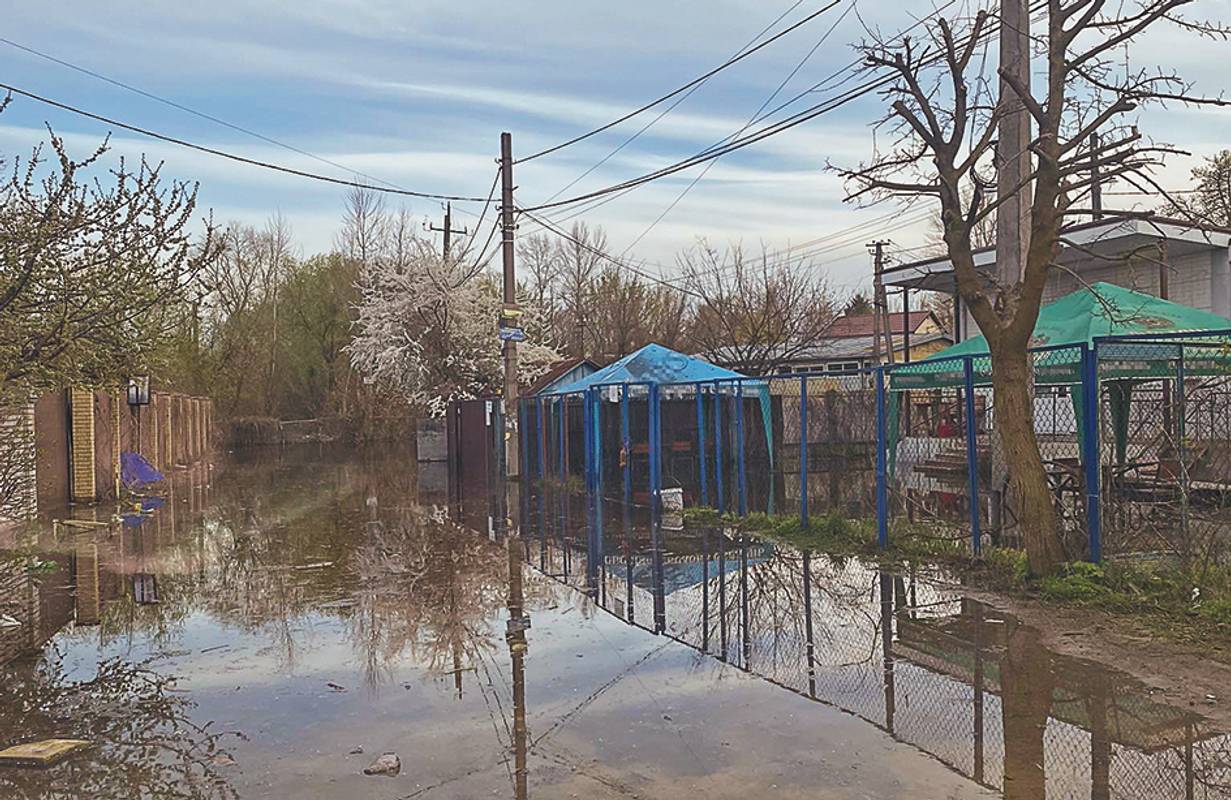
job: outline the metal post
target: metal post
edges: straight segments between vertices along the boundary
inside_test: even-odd
[[[808,378],[803,376],[800,380],[800,523],[806,530],[809,526],[808,481]]]
[[[1082,383],[1084,439],[1082,445],[1086,491],[1086,506],[1089,558],[1092,563],[1100,563],[1102,559],[1101,524],[1101,463],[1098,370],[1098,344],[1096,340],[1092,348],[1083,344],[1082,355]]]
[[[592,390],[588,387],[582,395],[583,459],[584,457],[583,472],[585,489],[588,495],[592,495],[594,490],[593,469],[593,450],[591,417],[592,413]]]
[[[559,408],[558,415],[558,440],[560,477],[562,482],[566,481],[568,476],[567,459],[567,395],[562,395],[558,403]]]
[[[964,360],[965,390],[964,394],[965,412],[965,423],[969,500],[969,505],[973,554],[977,557],[981,554],[981,546],[977,452],[977,438],[975,412],[973,358],[968,355]]]
[[[714,471],[716,486],[717,509],[721,512],[726,512],[726,507],[724,487],[723,448],[724,437],[722,427],[722,394],[720,388],[720,383],[716,380],[714,384],[714,411],[715,467]]]
[[[592,411],[593,439],[592,447],[594,460],[594,469],[595,491],[601,505],[603,493],[603,458],[602,435],[602,391],[598,388],[592,389],[594,395]],[[601,516],[601,506],[599,512]]]
[[[626,383],[620,387],[620,409],[621,451],[623,455],[622,471],[623,475],[623,492],[624,504],[626,511],[631,504],[631,455],[629,395],[630,386]]]
[[[877,447],[876,458],[876,487],[877,533],[878,547],[885,548],[889,545],[888,527],[887,446],[886,389],[884,367],[878,366],[875,370],[875,387]]]
[[[735,424],[736,424],[737,456],[738,502],[738,512],[740,516],[747,516],[747,496],[745,450],[746,450],[744,437],[743,382],[736,380],[736,386],[737,390]]]
[[[1178,347],[1175,382],[1175,423],[1178,460],[1180,473],[1181,531],[1185,541],[1188,541],[1190,485],[1186,443],[1186,398],[1184,352],[1184,346],[1181,342]]]
[[[648,388],[649,420],[648,442],[649,458],[649,468],[651,503],[651,518],[656,526],[660,511],[661,470],[660,455],[659,406],[658,385],[650,384]]]
[[[695,389],[696,393],[695,397],[697,432],[697,445],[701,499],[702,507],[709,505],[709,500],[706,459],[706,443],[704,419],[704,402],[703,383],[697,382]]]
[[[545,400],[541,395],[537,399],[537,424],[538,452],[538,475],[540,479],[544,478],[547,474],[546,453],[546,432],[544,428],[544,410]]]

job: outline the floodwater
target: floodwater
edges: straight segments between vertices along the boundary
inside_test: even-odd
[[[1231,796],[1231,739],[1190,711],[1169,707],[1124,675],[1046,651],[1033,630],[922,575],[884,573],[856,560],[835,561],[715,530],[651,531],[637,510],[595,506],[565,493],[531,493],[514,502],[521,537],[505,538],[500,498],[471,498],[451,506],[439,475],[387,454],[348,455],[309,447],[246,454],[178,475],[164,505],[124,524],[42,524],[0,537],[0,746],[52,736],[86,738],[93,746],[51,769],[0,768],[0,797],[163,798],[651,798],[693,793],[709,798],[1206,798]],[[363,769],[384,752],[398,753],[402,768],[395,776],[363,775]]]

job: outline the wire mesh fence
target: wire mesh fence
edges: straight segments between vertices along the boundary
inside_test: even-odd
[[[989,547],[1023,547],[1022,505],[1009,478],[1011,461],[1034,454],[1006,447],[1003,433],[1009,420],[1029,414],[1050,497],[1069,559],[1100,560],[1106,554],[1165,553],[1192,563],[1225,563],[1231,531],[1231,331],[1107,337],[1088,345],[1038,347],[1030,352],[1028,397],[1005,395],[1014,402],[1002,421],[988,355],[963,355],[843,375],[794,375],[671,384],[600,385],[579,393],[530,398],[523,402],[522,425],[529,448],[523,461],[530,476],[657,511],[663,490],[672,490],[686,506],[703,506],[734,514],[798,515],[804,522],[821,513],[876,520],[883,543],[908,533],[960,541],[977,554]]]

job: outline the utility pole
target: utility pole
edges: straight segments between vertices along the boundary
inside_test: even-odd
[[[886,361],[890,364],[894,363],[892,332],[886,294],[883,283],[882,276],[884,265],[884,247],[888,242],[884,240],[878,240],[869,244],[874,256],[874,362],[880,363],[881,344],[882,336],[885,342]]]
[[[511,134],[505,131],[501,135],[501,157],[500,161],[502,193],[501,208],[503,279],[503,318],[516,320],[521,316],[516,300],[515,261],[515,244],[513,164]],[[504,391],[503,398],[506,435],[506,475],[515,479],[519,475],[520,432],[518,422],[518,357],[516,341],[512,338],[505,338],[503,348],[504,376]]]
[[[1032,170],[1029,146],[1031,139],[1030,118],[1023,103],[1003,77],[1004,73],[1011,74],[1028,92],[1031,85],[1029,24],[1029,0],[1000,0],[1000,50],[999,65],[1002,75],[999,88],[999,100],[1002,116],[998,124],[997,163],[997,197],[1001,205],[997,208],[996,231],[996,251],[997,277],[1002,286],[1013,286],[1020,280],[1026,262],[1029,237],[1032,194],[1028,180]]]
[[[454,234],[464,235],[468,234],[468,230],[464,228],[460,230],[455,230],[452,228],[451,207],[451,202],[446,205],[443,223],[443,227],[437,227],[433,225],[429,225],[429,231],[438,232],[443,232],[443,256],[445,261],[448,262],[450,253],[451,241],[451,235]]]
[[[1092,132],[1089,137],[1090,145],[1091,198],[1092,218],[1096,221],[1103,218],[1102,208],[1101,176],[1099,155],[1100,139],[1098,132]]]

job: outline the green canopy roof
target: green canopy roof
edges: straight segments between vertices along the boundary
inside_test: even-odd
[[[1065,296],[1043,307],[1040,311],[1031,342],[1031,348],[1070,348],[1038,351],[1034,357],[1036,380],[1041,383],[1075,383],[1080,381],[1080,347],[1092,344],[1099,337],[1231,330],[1231,320],[1218,315],[1107,283],[1101,282]],[[921,361],[895,369],[891,374],[892,387],[896,389],[929,388],[964,384],[963,366],[960,357],[974,356],[975,384],[990,383],[990,361],[985,337],[977,335]],[[1175,358],[1177,345],[1162,339],[1148,344],[1132,345],[1132,360],[1137,362],[1127,375],[1145,377],[1156,372],[1155,363]],[[1130,360],[1127,353],[1119,359],[1127,364]]]

